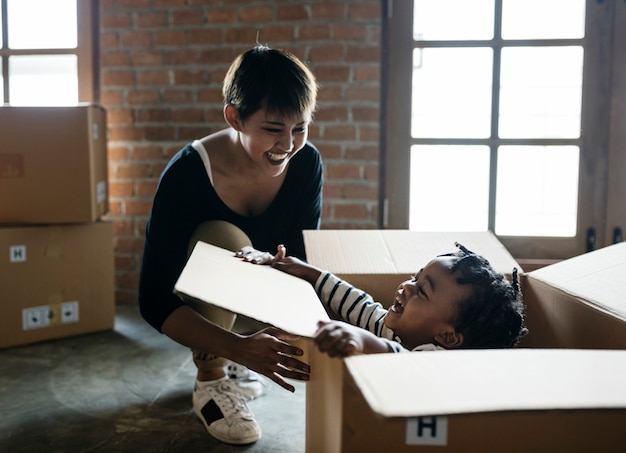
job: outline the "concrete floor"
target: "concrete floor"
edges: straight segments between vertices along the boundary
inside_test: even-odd
[[[115,330],[0,350],[0,452],[14,453],[61,452],[172,452],[255,452],[292,453],[304,451],[305,419],[305,383],[293,382],[297,391],[293,394],[272,383],[269,393],[249,403],[263,431],[262,440],[247,446],[229,446],[213,439],[193,412],[191,404],[191,392],[196,370],[188,350],[155,331],[141,319],[137,307],[121,306],[117,309]]]

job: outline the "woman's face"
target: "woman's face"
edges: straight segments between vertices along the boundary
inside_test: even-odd
[[[250,159],[262,167],[263,171],[272,176],[278,176],[286,169],[289,161],[305,144],[308,136],[308,128],[310,121],[310,115],[296,115],[282,116],[276,113],[270,113],[263,107],[244,121],[239,123],[238,131],[241,143]]]

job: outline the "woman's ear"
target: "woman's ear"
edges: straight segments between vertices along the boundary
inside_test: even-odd
[[[464,339],[462,334],[453,330],[449,330],[441,332],[435,336],[435,341],[442,346],[447,349],[453,349],[460,348],[463,344]]]
[[[227,123],[236,131],[240,131],[242,126],[240,118],[236,107],[231,104],[226,104],[224,107],[224,117]]]

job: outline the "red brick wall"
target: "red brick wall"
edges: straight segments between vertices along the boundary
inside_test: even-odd
[[[321,85],[317,112],[309,136],[321,151],[325,165],[325,180],[322,228],[376,228],[378,213],[378,183],[381,34],[381,2],[377,0],[350,1],[322,0],[315,1],[197,0],[102,0],[100,4],[101,102],[108,111],[109,146],[110,217],[115,226],[116,287],[118,303],[135,303],[145,226],[158,178],[169,158],[188,141],[226,127],[222,114],[221,83],[228,65],[237,54],[259,42],[274,47],[288,49],[309,64]]]

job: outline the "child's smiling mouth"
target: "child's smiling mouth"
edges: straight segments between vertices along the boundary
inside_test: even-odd
[[[398,314],[402,314],[404,310],[404,307],[401,302],[397,299],[393,302],[395,303],[390,307],[389,311],[391,311]]]

